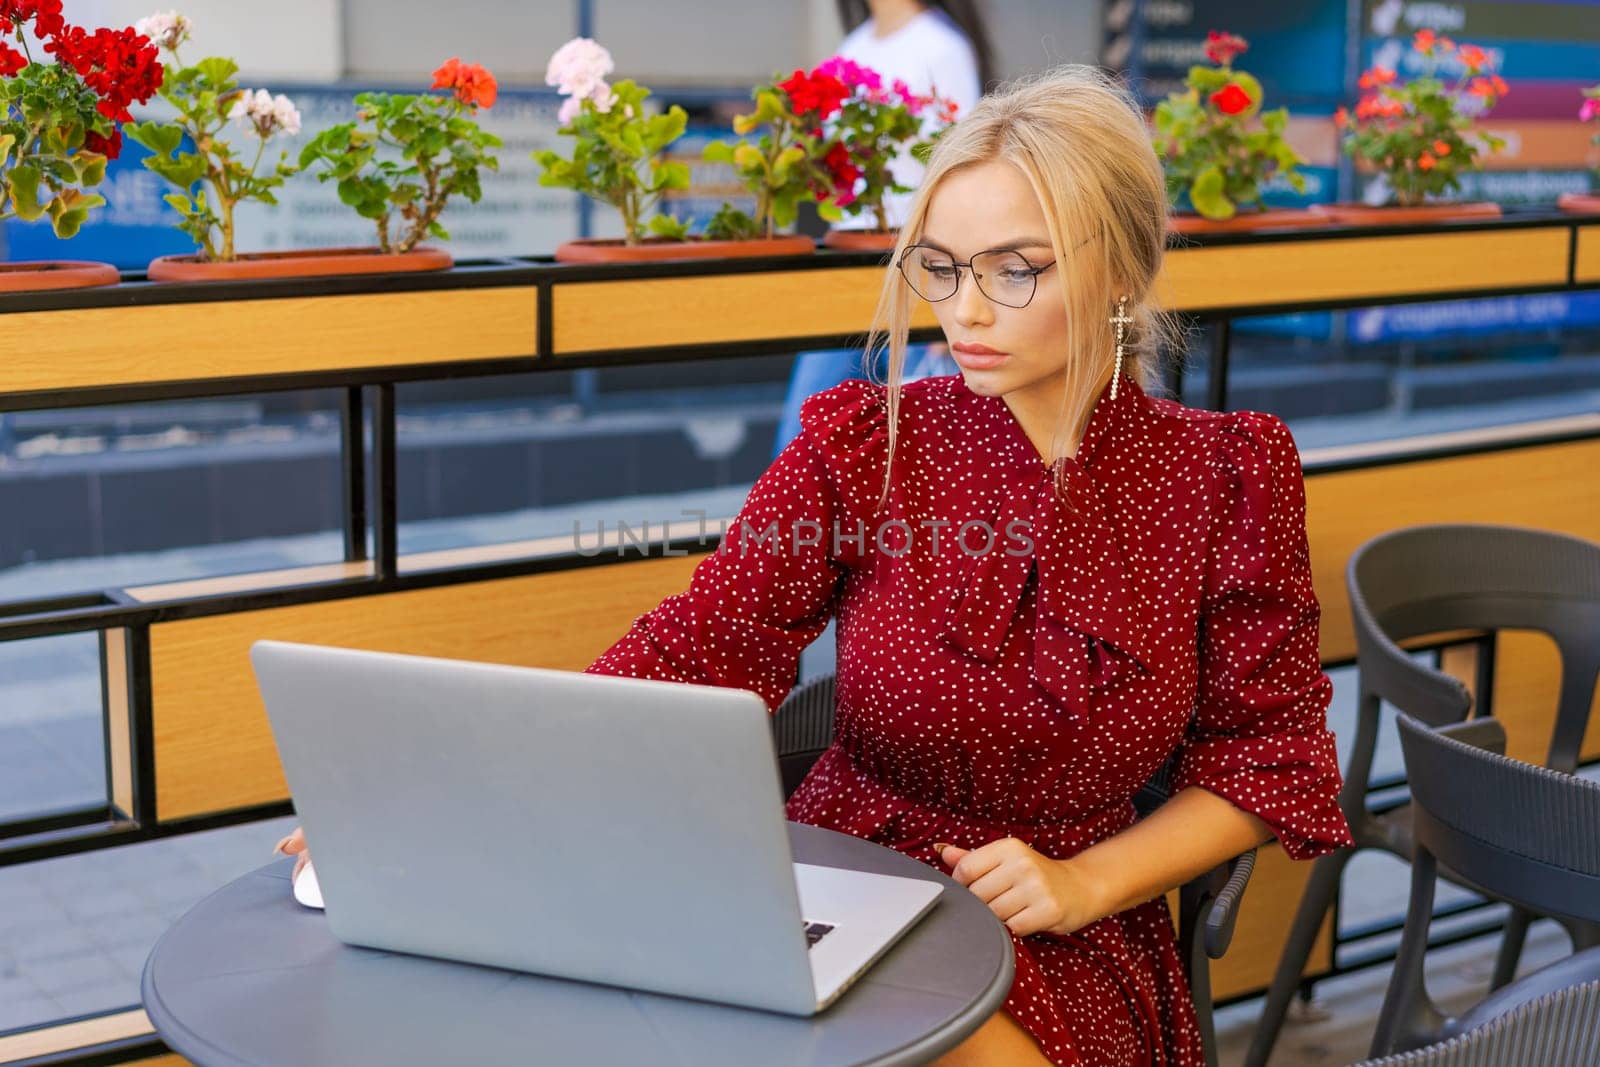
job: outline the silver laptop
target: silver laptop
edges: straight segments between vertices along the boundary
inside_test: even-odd
[[[297,811],[303,822],[332,933],[347,943],[800,1015],[822,1011],[931,907],[941,891],[939,883],[793,863],[767,709],[756,694],[739,690],[262,641],[252,647],[253,664]]]

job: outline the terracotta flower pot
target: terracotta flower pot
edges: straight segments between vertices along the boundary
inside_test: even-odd
[[[826,247],[842,251],[890,251],[896,246],[899,236],[897,229],[889,231],[858,229],[830,229],[824,237],[823,243]]]
[[[116,284],[121,279],[117,268],[110,264],[87,261],[54,260],[50,261],[25,261],[10,263],[0,263],[0,292],[21,292],[93,287]]]
[[[620,239],[579,239],[561,243],[553,256],[560,263],[599,263],[718,258],[778,256],[809,254],[815,252],[815,241],[805,235],[782,235],[777,237],[742,240],[725,240],[693,239],[682,241],[651,237],[634,246],[628,246]]]
[[[1399,225],[1467,219],[1500,217],[1502,212],[1499,204],[1492,202],[1446,202],[1409,206],[1372,206],[1356,203],[1312,204],[1309,210],[1334,222],[1353,225]]]
[[[194,254],[159,257],[149,265],[148,276],[154,282],[195,282],[411,272],[441,270],[451,267],[454,261],[450,254],[439,249],[420,247],[404,253],[386,254],[373,247],[359,247],[242,254],[230,262],[207,261]]]
[[[1573,193],[1559,195],[1557,203],[1560,209],[1567,212],[1577,214],[1600,214],[1600,195]]]
[[[1197,213],[1187,212],[1174,213],[1171,218],[1171,231],[1181,234],[1248,232],[1263,229],[1325,225],[1327,220],[1306,209],[1271,209],[1263,211],[1241,210],[1231,218],[1223,220],[1210,219]]]

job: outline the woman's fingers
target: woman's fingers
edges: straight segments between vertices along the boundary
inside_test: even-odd
[[[274,847],[274,853],[286,855],[297,855],[303,853],[306,848],[304,833],[302,828],[297,827],[288,835],[279,841]]]
[[[302,850],[297,857],[291,876],[291,882],[298,877],[305,866],[309,863],[310,857],[307,851]]]

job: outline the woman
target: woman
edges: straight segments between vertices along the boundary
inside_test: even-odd
[[[589,671],[748,688],[776,707],[793,685],[799,652],[837,615],[839,651],[836,739],[787,803],[790,819],[855,834],[939,867],[984,901],[1013,934],[1017,976],[1003,1009],[941,1063],[1202,1064],[1202,1045],[1163,893],[1275,835],[1294,859],[1310,859],[1352,842],[1336,798],[1341,783],[1326,715],[1332,685],[1318,664],[1318,621],[1306,543],[1303,481],[1290,432],[1272,415],[1199,411],[1147,396],[1141,386],[1164,326],[1152,297],[1164,247],[1165,185],[1135,103],[1093,67],[1067,67],[985,99],[939,143],[909,214],[881,302],[889,385],[850,380],[806,402],[801,432],[757,483],[719,549],[696,567],[689,589],[662,602],[589,667]],[[962,373],[900,386],[912,300],[930,300]],[[1139,821],[1131,797],[1175,751],[1181,755],[1169,802]]]
[[[719,550],[696,568],[690,587],[643,616],[589,671],[751,688],[775,708],[792,686],[800,651],[838,616],[837,738],[787,804],[789,818],[865,837],[951,872],[1012,930],[1017,976],[1005,1008],[948,1058],[948,1063],[1201,1064],[1201,1041],[1163,893],[1275,835],[1296,860],[1352,843],[1337,801],[1340,779],[1326,715],[1332,684],[1320,668],[1299,456],[1287,428],[1272,415],[1191,410],[1142,391],[1163,322],[1152,304],[1167,211],[1161,170],[1133,101],[1090,67],[1068,67],[985,99],[940,141],[907,219],[881,304],[890,359],[889,386],[850,380],[806,402],[800,432],[757,483]],[[899,386],[912,299],[929,299],[962,373]],[[1140,822],[1130,799],[1175,750],[1182,754],[1171,800]]]

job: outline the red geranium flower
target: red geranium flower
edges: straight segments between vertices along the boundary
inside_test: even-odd
[[[1220,66],[1227,66],[1237,56],[1248,50],[1248,44],[1246,40],[1236,35],[1213,30],[1209,32],[1205,46],[1205,54],[1210,61]]]
[[[797,69],[791,77],[777,86],[789,96],[796,115],[804,116],[815,112],[818,120],[827,119],[839,111],[842,103],[850,94],[850,89],[838,78],[826,75],[813,76]]]
[[[56,38],[45,45],[45,49],[73,68],[83,80],[101,98],[96,110],[115,123],[133,121],[127,106],[133,102],[145,103],[153,96],[162,83],[163,70],[158,60],[158,49],[130,27],[119,30],[99,29],[90,35],[80,27],[66,26]]]
[[[1369,90],[1393,83],[1396,77],[1396,71],[1381,67],[1375,67],[1360,74],[1358,85],[1361,90]]]
[[[1469,74],[1475,74],[1487,64],[1488,60],[1487,54],[1480,47],[1472,45],[1462,45],[1458,51],[1458,57],[1467,68]]]
[[[1497,74],[1484,77],[1476,77],[1469,83],[1468,90],[1472,94],[1483,98],[1496,97],[1505,95],[1508,89],[1507,83]]]
[[[3,43],[0,43],[0,77],[9,77],[16,74],[26,66],[28,62],[26,56]]]
[[[61,13],[61,0],[0,0],[0,23],[9,24],[10,31],[20,31],[25,22],[33,21],[36,35],[44,40],[59,34],[65,25]]]
[[[1405,105],[1400,101],[1377,96],[1366,96],[1359,101],[1356,108],[1356,117],[1360,122],[1375,118],[1396,118],[1405,114]]]
[[[1211,94],[1209,100],[1225,115],[1236,115],[1242,113],[1250,107],[1252,102],[1248,93],[1238,83],[1229,83],[1223,89]]]
[[[113,127],[111,134],[106,137],[92,131],[85,134],[84,150],[104,155],[109,159],[115,159],[119,157],[122,144],[122,136],[119,128]]]
[[[450,89],[459,101],[472,107],[491,108],[497,98],[497,82],[493,75],[479,64],[463,64],[457,57],[452,57],[433,72],[434,80],[431,87]]]

